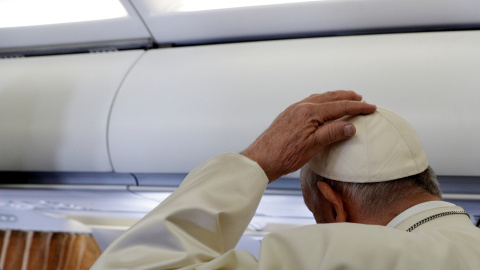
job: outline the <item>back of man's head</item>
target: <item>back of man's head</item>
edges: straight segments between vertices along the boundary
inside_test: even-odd
[[[366,215],[376,215],[398,203],[426,192],[441,199],[441,195],[434,172],[428,165],[428,160],[418,136],[412,126],[400,116],[381,107],[377,107],[377,111],[370,115],[360,115],[348,117],[341,119],[353,123],[356,129],[356,135],[350,139],[330,145],[317,154],[302,170],[301,175],[302,186],[308,186],[314,199],[318,191],[317,183],[321,181],[326,183],[334,190],[357,205]]]

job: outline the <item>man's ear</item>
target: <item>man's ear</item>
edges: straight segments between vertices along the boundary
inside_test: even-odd
[[[346,222],[348,218],[348,214],[344,206],[344,204],[341,196],[334,191],[327,183],[320,181],[316,183],[319,190],[319,191],[324,197],[325,199],[331,203],[335,212],[335,222]]]

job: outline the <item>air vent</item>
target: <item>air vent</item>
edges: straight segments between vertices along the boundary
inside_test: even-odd
[[[100,48],[90,49],[89,52],[92,53],[105,53],[118,52],[118,49],[113,47],[107,47],[105,48]]]
[[[22,58],[26,57],[22,54],[9,54],[1,55],[0,53],[0,59],[9,59]]]

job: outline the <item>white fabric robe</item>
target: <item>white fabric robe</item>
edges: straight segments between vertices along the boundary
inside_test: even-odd
[[[364,270],[387,269],[434,269],[438,270],[473,269],[480,270],[480,229],[476,228],[467,215],[451,215],[438,218],[421,225],[412,232],[404,231],[410,226],[431,215],[452,210],[463,210],[459,207],[450,207],[438,208],[420,213],[402,222],[395,229],[382,226],[347,223],[321,224],[306,226],[267,235],[262,242],[258,261],[253,255],[245,251],[234,249],[254,214],[268,181],[267,177],[257,163],[241,155],[229,153],[214,157],[191,172],[176,191],[152,211],[109,246],[92,268],[96,270],[117,269],[260,269],[264,270],[333,269],[360,269]]]

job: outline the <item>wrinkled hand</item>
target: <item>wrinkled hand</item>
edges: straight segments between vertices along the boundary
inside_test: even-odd
[[[290,106],[275,119],[268,129],[257,138],[242,154],[257,162],[265,172],[271,182],[286,174],[296,171],[309,161],[321,148],[333,143],[350,137],[355,134],[355,127],[347,121],[333,121],[346,115],[369,114],[376,110],[376,106],[361,102],[362,97],[352,91],[335,91],[321,94],[316,94]]]

